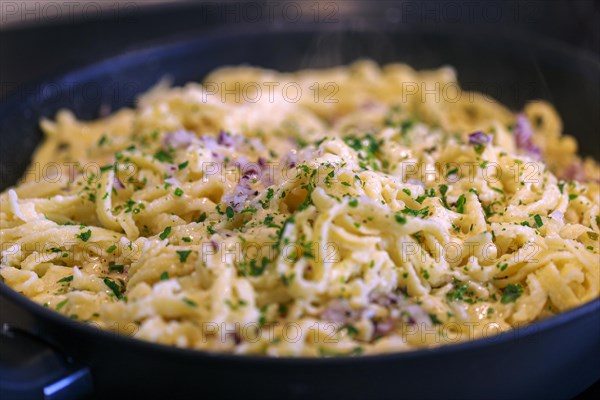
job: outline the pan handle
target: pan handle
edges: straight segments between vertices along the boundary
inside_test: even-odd
[[[54,348],[39,338],[23,330],[4,324],[0,330],[0,392],[3,398],[16,400],[25,399],[35,400],[40,399],[51,400],[74,399],[85,399],[91,395],[93,386],[90,372],[88,368],[80,368],[74,365]]]

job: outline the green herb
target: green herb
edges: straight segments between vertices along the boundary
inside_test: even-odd
[[[189,161],[186,161],[178,165],[178,170],[182,170],[186,168],[189,164]]]
[[[292,273],[288,276],[287,276],[283,274],[280,277],[283,284],[287,287],[291,285],[295,277],[295,273]]]
[[[482,154],[486,147],[484,144],[478,143],[476,143],[472,145],[474,149],[477,154]]]
[[[401,190],[409,196],[411,196],[411,192],[410,189],[406,188],[405,188]]]
[[[237,304],[235,304],[228,299],[226,299],[225,302],[225,304],[233,310],[236,310],[240,308],[238,307],[242,307],[248,304],[245,300],[241,299],[240,298],[237,302]]]
[[[464,214],[464,207],[466,200],[464,194],[461,194],[458,199],[456,204],[456,208],[458,213]]]
[[[57,304],[55,309],[57,310],[55,311],[60,311],[67,303],[70,300],[66,299],[62,301]]]
[[[184,193],[182,189],[180,188],[176,188],[174,192],[174,195],[178,197],[181,197]]]
[[[396,212],[395,217],[396,222],[403,225],[404,224],[408,221],[407,220],[404,216],[399,213],[397,213]]]
[[[171,155],[167,152],[163,150],[160,150],[154,154],[154,158],[161,162],[173,163],[173,159]]]
[[[328,139],[328,137],[326,136],[321,139],[314,142],[314,145],[317,147],[321,145],[324,141]]]
[[[172,229],[171,226],[167,226],[163,231],[160,235],[159,233],[159,238],[162,240],[166,239],[170,234]]]
[[[87,231],[80,234],[76,234],[75,237],[80,239],[85,242],[87,242],[91,236],[92,234],[91,230],[88,229]]]
[[[113,281],[110,279],[105,277],[103,280],[106,286],[110,288],[114,295],[119,299],[121,298],[121,287]]]
[[[117,246],[114,244],[112,245],[106,249],[107,253],[111,254],[112,253],[116,250]]]
[[[183,241],[187,243],[191,242],[192,240],[191,238],[186,236],[187,237],[183,237],[181,238],[182,240]]]
[[[255,208],[247,208],[249,209],[245,209],[240,212],[242,213],[256,213],[257,211],[257,209]]]
[[[98,142],[98,146],[102,146],[107,143],[107,139],[106,135],[103,134],[100,138]]]
[[[448,186],[445,184],[441,184],[439,187],[440,194],[443,196],[445,196],[448,190]]]
[[[514,302],[520,297],[523,292],[523,288],[522,285],[518,284],[510,284],[504,289],[500,302],[503,304],[507,304],[513,302]]]
[[[416,210],[412,209],[408,207],[405,207],[402,211],[402,213],[407,214],[409,214],[415,216],[420,216],[425,217],[429,215],[429,211],[428,207],[422,208],[424,209]]]
[[[422,196],[418,196],[415,200],[420,204],[422,204],[422,202],[428,197],[425,195],[420,195]]]
[[[434,325],[438,325],[442,324],[442,322],[438,317],[436,314],[429,314],[431,320]]]
[[[160,281],[164,281],[169,279],[169,275],[168,271],[165,271],[161,273],[160,278],[159,276]]]
[[[354,325],[350,324],[344,324],[339,330],[340,332],[345,330],[349,336],[353,337],[357,335],[359,332],[357,328]]]
[[[322,356],[331,356],[336,357],[340,356],[359,355],[363,353],[363,348],[359,346],[357,346],[346,352],[342,352],[330,350],[322,347],[319,347],[319,354]]]
[[[264,272],[267,266],[268,266],[269,260],[267,257],[263,257],[259,266],[258,264],[257,266],[256,259],[254,259],[250,260],[249,264],[250,268],[249,275],[254,277],[259,276],[261,276]]]
[[[182,298],[182,300],[185,304],[186,304],[191,307],[197,307],[197,303],[186,297]]]
[[[472,292],[469,289],[468,283],[463,283],[459,281],[454,281],[454,288],[447,293],[446,296],[449,301],[460,301],[465,300],[465,297],[471,296]]]
[[[458,173],[458,168],[453,168],[453,169],[448,171],[446,177],[448,177],[452,175],[454,175]]]
[[[422,272],[423,277],[427,280],[431,277],[430,276],[429,272],[425,269],[423,269]]]
[[[179,250],[175,252],[178,254],[180,262],[182,263],[186,262],[187,259],[191,253],[191,250],[188,250],[182,251]]]
[[[534,219],[536,224],[538,227],[542,227],[543,226],[543,222],[541,218],[537,213],[535,216],[534,214]]]
[[[232,207],[230,206],[229,205],[226,209],[226,215],[229,220],[233,219],[234,215],[234,211]]]
[[[73,280],[73,275],[69,275],[71,276],[67,276],[62,278],[57,281],[57,283],[65,282],[69,282]]]
[[[358,205],[358,200],[356,198],[352,198],[354,199],[351,199],[348,203],[349,206],[353,208],[356,208]]]
[[[109,271],[117,271],[121,273],[124,271],[124,265],[109,265]]]
[[[577,198],[579,196],[576,194],[569,194],[568,198],[570,199],[568,200],[573,200]]]
[[[207,217],[207,216],[206,212],[202,212],[199,216],[197,220],[198,223],[201,223],[205,221]]]

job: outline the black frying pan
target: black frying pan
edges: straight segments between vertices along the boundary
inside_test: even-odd
[[[248,398],[499,398],[571,398],[600,377],[600,300],[527,327],[482,340],[407,353],[349,358],[311,359],[277,359],[205,353],[162,346],[103,331],[69,319],[35,304],[0,282],[1,311],[14,323],[0,335],[0,386],[7,398],[16,398],[20,390],[26,390],[25,398],[40,398],[44,387],[48,398],[74,398],[93,389],[97,398],[231,398],[238,395]],[[110,104],[114,109],[132,104],[135,97],[168,73],[177,85],[200,78],[218,66],[244,63],[290,71],[306,67],[345,64],[359,57],[371,57],[381,62],[403,61],[422,69],[449,64],[456,67],[464,87],[489,93],[516,110],[528,99],[543,98],[553,102],[565,119],[566,131],[578,137],[584,153],[599,157],[600,62],[594,57],[531,38],[495,33],[392,31],[363,30],[319,32],[313,28],[260,33],[255,26],[252,31],[223,30],[148,49],[142,49],[34,84],[34,92],[17,92],[0,105],[1,190],[17,182],[41,136],[36,121],[42,116],[52,117],[59,108],[68,107],[82,119],[97,118],[101,104]]]

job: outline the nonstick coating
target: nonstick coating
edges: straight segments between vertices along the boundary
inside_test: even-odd
[[[29,323],[27,328],[52,342],[77,361],[91,367],[98,398],[230,398],[237,395],[252,398],[487,398],[570,398],[600,377],[600,300],[537,324],[483,340],[408,353],[353,358],[315,359],[277,359],[201,353],[152,344],[104,332],[66,318],[33,303],[0,283],[2,308],[16,310]],[[464,87],[489,93],[517,111],[527,100],[541,98],[553,102],[564,119],[566,131],[578,138],[583,153],[599,157],[600,63],[595,57],[529,38],[481,33],[476,35],[456,32],[301,32],[257,33],[229,31],[195,38],[126,54],[31,86],[32,90],[17,92],[0,106],[0,189],[13,185],[29,163],[31,153],[42,137],[36,123],[41,116],[53,117],[59,108],[70,108],[81,119],[97,118],[102,104],[109,104],[114,109],[133,104],[134,98],[168,74],[176,85],[200,79],[214,68],[243,63],[288,71],[309,67],[340,65],[367,56],[381,62],[407,62],[418,69],[454,65]]]

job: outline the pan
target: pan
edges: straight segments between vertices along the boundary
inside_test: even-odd
[[[478,340],[403,353],[319,359],[305,358],[271,358],[193,351],[146,342],[74,321],[38,305],[0,282],[0,306],[6,321],[0,336],[0,392],[10,399],[134,398],[146,399],[235,398],[379,398],[411,399],[450,398],[473,399],[488,398],[571,398],[600,378],[600,300],[519,329]],[[61,108],[69,108],[81,119],[97,118],[107,104],[113,110],[134,104],[135,97],[167,75],[176,85],[199,80],[217,66],[246,64],[285,71],[346,64],[358,58],[372,58],[381,63],[403,61],[419,69],[453,65],[464,88],[489,94],[517,111],[529,99],[545,99],[553,103],[565,120],[566,131],[578,138],[582,152],[599,158],[600,61],[594,56],[533,37],[494,32],[361,29],[342,30],[286,29],[276,32],[254,28],[217,30],[131,51],[30,84],[31,90],[17,90],[0,104],[0,185],[2,190],[17,182],[41,138],[37,122],[42,116],[51,117]]]

